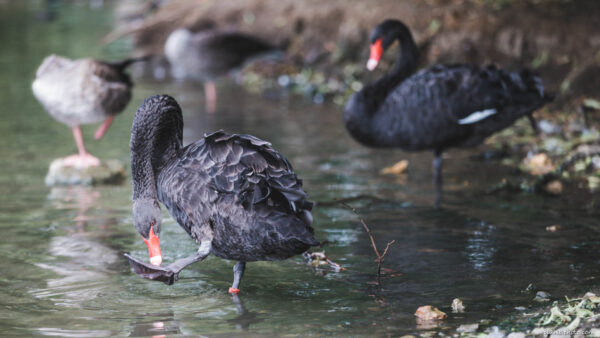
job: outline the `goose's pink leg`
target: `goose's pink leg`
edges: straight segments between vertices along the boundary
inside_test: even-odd
[[[115,115],[109,115],[109,116],[105,121],[97,130],[95,133],[95,139],[97,140],[101,139],[110,126],[113,121],[115,117]]]
[[[81,130],[79,126],[74,126],[72,130],[78,149],[79,154],[69,156],[63,159],[63,163],[68,166],[83,167],[96,166],[100,164],[99,159],[89,154],[86,150],[83,141]]]
[[[206,82],[204,85],[205,92],[206,108],[207,112],[210,113],[214,113],[216,110],[217,94],[216,87],[214,82]]]

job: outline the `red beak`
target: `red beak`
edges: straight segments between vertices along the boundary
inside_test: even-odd
[[[159,242],[159,237],[155,235],[152,226],[149,233],[149,237],[147,240],[142,237],[147,246],[149,251],[150,261],[152,265],[159,266],[162,262],[162,257],[161,250]]]
[[[379,62],[383,53],[382,40],[383,39],[377,39],[370,47],[370,55],[369,59],[367,63],[367,69],[371,71],[375,69]]]

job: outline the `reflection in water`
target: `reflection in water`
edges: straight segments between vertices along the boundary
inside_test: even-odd
[[[53,207],[57,209],[72,209],[77,210],[77,215],[73,219],[76,223],[76,231],[83,233],[85,230],[85,225],[90,219],[86,214],[90,208],[96,204],[100,194],[99,192],[90,187],[84,186],[66,186],[64,187],[53,187],[48,197],[52,202]]]
[[[180,331],[179,324],[174,319],[174,315],[171,311],[167,314],[153,314],[153,317],[162,317],[163,319],[159,320],[139,322],[135,324],[133,328],[128,336],[131,337],[154,337],[152,338],[166,337],[166,335],[172,335],[181,334],[181,329]]]
[[[257,314],[246,310],[240,297],[236,294],[232,294],[232,300],[235,305],[238,316],[235,318],[227,320],[227,322],[235,324],[236,328],[242,330],[247,330],[251,324],[255,324],[263,321],[263,319],[259,318]]]
[[[79,186],[52,188],[48,198],[56,209],[77,210],[77,215],[73,218],[74,224],[65,226],[69,235],[52,237],[49,242],[48,254],[42,262],[35,264],[41,268],[52,271],[61,277],[47,279],[45,288],[35,289],[30,292],[35,296],[41,298],[50,298],[57,304],[65,306],[80,307],[82,301],[96,298],[111,275],[109,266],[117,261],[118,257],[117,252],[98,240],[97,236],[99,228],[101,235],[110,223],[115,223],[114,219],[91,218],[86,215],[92,206],[97,203],[100,193],[92,188]],[[92,220],[99,226],[86,231],[86,224]]]
[[[497,249],[492,242],[490,238],[494,238],[495,227],[482,221],[476,225],[476,229],[470,234],[467,240],[467,244],[465,248],[465,252],[474,269],[481,272],[487,270],[493,262],[494,254],[496,253]]]

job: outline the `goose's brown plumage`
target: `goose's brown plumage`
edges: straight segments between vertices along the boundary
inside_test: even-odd
[[[85,150],[79,126],[83,124],[88,124],[106,121],[96,132],[96,139],[101,138],[104,134],[116,115],[123,111],[131,98],[131,89],[133,84],[130,78],[124,71],[126,67],[132,63],[146,58],[134,58],[112,63],[87,58],[74,60],[55,55],[46,57],[36,72],[36,77],[32,85],[32,89],[35,96],[49,114],[58,121],[71,127],[79,150],[79,154],[67,158],[67,164],[80,165],[96,165],[100,162]]]

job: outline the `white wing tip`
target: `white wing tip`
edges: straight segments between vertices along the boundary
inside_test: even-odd
[[[472,113],[464,118],[458,120],[458,124],[463,125],[475,123],[480,121],[488,117],[497,113],[497,110],[492,108],[493,109],[486,109],[481,111],[477,111]]]

